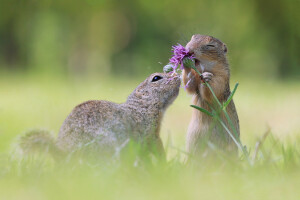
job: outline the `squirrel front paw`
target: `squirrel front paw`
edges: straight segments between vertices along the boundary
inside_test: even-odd
[[[212,73],[208,72],[203,72],[201,77],[203,81],[208,82],[212,79],[213,75]]]

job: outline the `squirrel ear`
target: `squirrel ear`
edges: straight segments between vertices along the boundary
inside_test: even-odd
[[[227,48],[226,44],[223,43],[223,49],[224,53],[227,53]]]

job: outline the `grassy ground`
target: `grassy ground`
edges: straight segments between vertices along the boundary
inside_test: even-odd
[[[52,162],[50,158],[42,156],[31,160],[14,160],[8,152],[13,148],[17,135],[32,128],[43,128],[57,133],[64,119],[75,105],[83,101],[93,99],[103,99],[118,102],[124,102],[127,96],[144,78],[140,78],[131,80],[127,79],[106,78],[92,79],[65,79],[50,77],[39,78],[18,76],[4,76],[0,78],[0,153],[0,199],[126,199],[250,199],[299,199],[300,175],[299,149],[300,119],[299,115],[300,111],[300,84],[296,82],[285,82],[262,80],[255,80],[233,77],[232,86],[237,79],[240,85],[234,99],[239,113],[241,125],[241,139],[251,152],[252,157],[256,142],[270,127],[271,135],[267,139],[258,155],[258,161],[252,166],[243,161],[237,161],[220,165],[201,163],[201,167],[193,168],[187,167],[182,161],[184,156],[178,151],[185,149],[185,135],[191,113],[190,103],[191,97],[187,95],[183,89],[174,104],[168,109],[162,126],[161,135],[165,144],[171,138],[171,145],[166,146],[169,162],[146,170],[138,169],[129,164],[125,166],[93,167],[87,164],[58,166]]]

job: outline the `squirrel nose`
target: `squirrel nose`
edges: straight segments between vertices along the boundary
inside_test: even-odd
[[[188,49],[188,53],[191,55],[194,54],[194,50],[190,48],[191,47],[187,45],[186,48],[187,51]]]

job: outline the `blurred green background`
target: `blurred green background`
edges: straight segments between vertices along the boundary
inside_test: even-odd
[[[171,54],[170,47],[178,42],[184,45],[195,32],[214,36],[220,39],[228,45],[230,61],[234,76],[238,74],[256,77],[288,78],[293,77],[299,78],[300,70],[300,28],[299,23],[300,19],[299,0],[255,0],[251,1],[243,0],[226,0],[222,1],[210,0],[193,0],[189,1],[171,0],[150,1],[146,0],[62,0],[44,0],[40,1],[32,0],[1,0],[0,13],[0,69],[7,71],[17,71],[42,74],[77,75],[117,76],[147,75],[155,71],[160,71],[163,64],[167,63]]]

